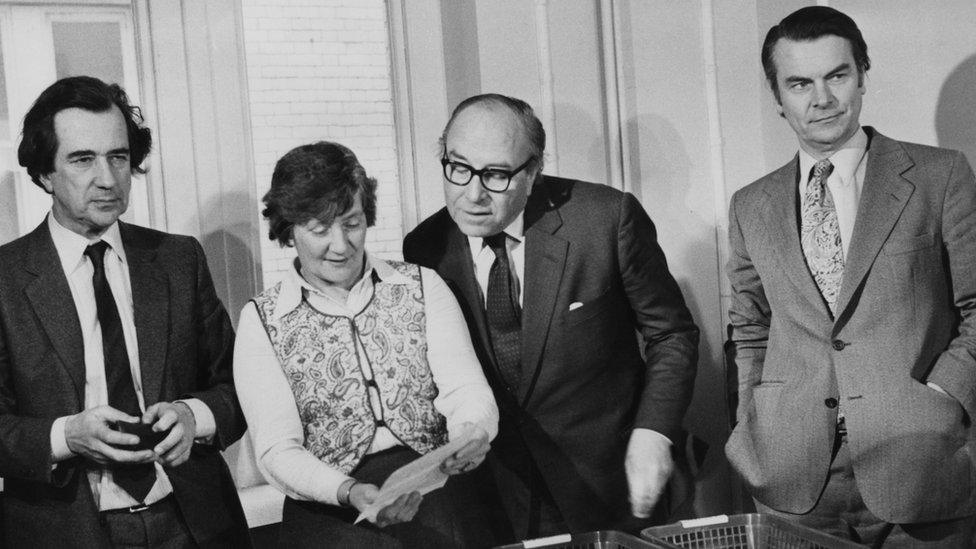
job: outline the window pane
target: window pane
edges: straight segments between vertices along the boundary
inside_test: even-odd
[[[70,76],[85,75],[97,77],[109,83],[124,83],[122,54],[121,49],[121,32],[119,23],[111,22],[52,22],[55,54],[56,74],[58,79]]]
[[[7,91],[5,77],[4,56],[2,51],[0,51],[0,141],[4,141],[11,139]]]

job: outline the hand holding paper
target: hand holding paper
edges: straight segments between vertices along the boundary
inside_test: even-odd
[[[456,439],[441,447],[436,449],[393,472],[387,479],[379,490],[374,499],[363,508],[356,504],[353,498],[355,494],[350,494],[350,499],[360,512],[356,520],[356,524],[365,519],[380,525],[380,513],[386,508],[399,502],[401,498],[415,492],[421,496],[443,486],[447,482],[448,475],[443,468],[446,461],[453,456],[458,461],[455,454],[467,446],[477,436],[476,429],[466,429]],[[360,485],[356,485],[353,489],[355,493]],[[394,515],[401,516],[398,510]],[[476,455],[475,449],[470,451]]]
[[[412,492],[408,494],[403,494],[391,503],[375,511],[375,515],[370,520],[379,526],[383,527],[412,520],[419,508],[422,498],[421,494],[417,492]],[[373,507],[379,494],[379,490],[374,484],[356,483],[350,492],[349,503],[362,512]],[[363,517],[361,514],[357,522]]]
[[[458,430],[460,434],[459,438],[465,438],[469,440],[463,447],[448,456],[441,464],[441,471],[449,475],[453,475],[471,471],[481,464],[490,448],[488,433],[482,428],[472,423],[464,423],[459,426]]]

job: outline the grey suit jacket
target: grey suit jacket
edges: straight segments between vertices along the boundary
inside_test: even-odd
[[[837,305],[837,317],[833,320],[806,265],[799,241],[797,159],[734,194],[730,211],[730,256],[728,271],[734,293],[730,313],[742,396],[736,426],[725,448],[730,460],[760,501],[783,512],[804,513],[813,507],[827,478],[839,402],[845,414],[856,482],[868,509],[887,522],[904,523],[941,520],[976,513],[976,433],[970,423],[976,412],[976,181],[962,153],[891,140],[867,127],[870,143],[865,178]],[[927,381],[943,387],[951,397],[926,386]]]
[[[31,233],[0,247],[0,474],[5,480],[2,538],[8,546],[99,547],[107,545],[85,473],[90,464],[77,457],[53,465],[51,458],[50,433],[54,419],[84,410],[85,372],[82,334],[70,290],[45,221]],[[218,431],[213,446],[196,444],[187,463],[166,470],[183,515],[196,541],[205,546],[216,536],[233,537],[248,545],[246,525],[233,482],[219,451],[240,437],[246,427],[233,388],[231,369],[233,331],[227,314],[216,295],[202,249],[196,240],[121,223],[120,230],[129,266],[145,404],[190,397],[202,400],[214,414]]]

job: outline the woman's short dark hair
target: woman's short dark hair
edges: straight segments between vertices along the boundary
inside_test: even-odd
[[[271,188],[263,198],[265,207],[262,213],[269,223],[269,239],[278,241],[281,246],[292,245],[293,227],[315,219],[327,226],[353,206],[357,195],[361,196],[362,204],[368,226],[374,226],[376,215],[376,180],[368,176],[355,155],[350,149],[338,143],[321,141],[293,148],[277,161],[272,177]]]
[[[42,92],[24,118],[23,135],[18,150],[18,160],[20,165],[26,168],[33,182],[43,189],[40,178],[54,172],[54,161],[59,145],[54,125],[54,118],[58,112],[72,108],[77,108],[92,112],[100,113],[108,111],[114,106],[120,110],[126,123],[131,171],[135,173],[146,173],[141,165],[151,149],[152,139],[150,129],[141,126],[143,120],[139,107],[130,105],[127,95],[118,84],[108,84],[96,78],[87,76],[75,76],[58,80]]]
[[[790,14],[767,32],[761,52],[761,60],[767,80],[778,103],[780,102],[780,92],[777,85],[777,72],[773,56],[776,43],[781,39],[796,41],[808,41],[817,39],[827,35],[834,35],[847,40],[850,45],[858,73],[859,83],[870,67],[870,61],[865,40],[853,19],[838,10],[824,6],[807,6]]]

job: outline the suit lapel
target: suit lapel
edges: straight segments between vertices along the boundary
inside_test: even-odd
[[[525,268],[523,286],[522,345],[522,375],[519,389],[519,400],[524,404],[529,397],[541,370],[541,356],[546,342],[565,265],[568,251],[568,241],[553,235],[563,223],[559,211],[540,195],[545,192],[544,182],[538,185],[533,194],[535,198],[526,209],[525,224]]]
[[[472,336],[486,353],[491,362],[491,367],[493,372],[497,371],[497,364],[490,338],[482,295],[476,276],[469,244],[467,238],[452,221],[447,243],[447,250],[444,256],[441,268],[443,277],[455,284],[458,292],[463,298],[469,308],[474,325]]]
[[[126,225],[119,223],[130,272],[130,284],[132,289],[134,321],[137,335],[143,395],[147,407],[160,400],[168,339],[169,305],[169,286],[166,271],[160,266],[155,264],[156,251],[138,239]]]
[[[771,236],[769,240],[776,257],[781,258],[780,264],[797,289],[799,294],[825,315],[829,315],[828,309],[806,263],[800,240],[797,208],[798,200],[798,170],[799,162],[798,157],[772,174],[775,180],[767,189],[767,199],[762,206],[761,219],[771,220],[767,234]]]
[[[838,319],[850,303],[853,296],[873,264],[880,250],[898,219],[914,190],[914,186],[900,175],[915,164],[905,151],[894,141],[871,131],[872,136],[863,186],[852,237],[847,256],[841,288],[837,301]]]
[[[24,268],[38,278],[26,286],[25,292],[32,307],[75,388],[75,394],[79,403],[83,408],[86,376],[84,357],[84,346],[81,329],[70,288],[45,220],[41,225],[30,234],[30,244]]]

